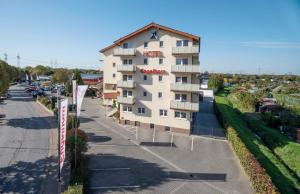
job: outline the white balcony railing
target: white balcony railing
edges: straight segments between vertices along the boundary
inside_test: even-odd
[[[127,49],[123,48],[116,48],[113,50],[113,54],[116,56],[134,56],[136,53],[136,49],[134,48],[125,48]]]
[[[171,68],[171,72],[176,73],[200,73],[200,66],[198,65],[172,65]]]
[[[128,104],[133,105],[135,102],[135,98],[133,97],[128,97],[118,96],[117,98],[117,102],[121,104]]]
[[[170,102],[170,108],[175,109],[185,110],[190,111],[196,112],[199,111],[199,103],[193,102],[184,102],[172,100]]]
[[[173,47],[172,50],[172,54],[177,54],[175,55],[182,54],[198,54],[199,52],[199,46],[188,46],[184,47]]]
[[[192,84],[176,83],[172,83],[170,87],[172,91],[179,91],[194,92],[199,92],[200,90],[200,84]]]
[[[135,82],[131,80],[125,81],[121,81],[123,80],[117,82],[117,87],[122,88],[135,88],[136,84]]]
[[[117,67],[117,71],[120,72],[135,72],[136,70],[136,66],[134,65],[125,65],[121,64],[123,65],[118,65]]]

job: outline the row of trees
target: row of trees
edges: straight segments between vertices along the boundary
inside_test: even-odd
[[[0,95],[3,95],[7,90],[9,86],[9,83],[17,79],[20,79],[23,74],[24,76],[24,72],[19,68],[9,65],[4,61],[0,60]]]

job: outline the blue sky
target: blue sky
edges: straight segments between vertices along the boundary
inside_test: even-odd
[[[266,0],[236,1],[208,0],[204,1],[176,0],[147,1],[143,0],[114,0],[110,1],[90,0],[51,0],[47,1],[29,0],[0,0],[0,58],[4,59],[4,53],[8,53],[8,62],[15,65],[18,52],[21,57],[21,66],[42,64],[50,65],[52,60],[54,67],[83,67],[96,69],[100,66],[98,50],[110,44],[115,40],[149,23],[154,22],[197,35],[202,38],[200,59],[201,63],[201,69],[215,72],[246,73],[263,73],[271,73],[282,74],[290,72],[294,74],[300,74],[300,0]]]

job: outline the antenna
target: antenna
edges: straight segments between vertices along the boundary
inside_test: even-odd
[[[6,63],[7,61],[7,57],[8,57],[7,53],[4,53],[4,59]]]
[[[20,56],[18,52],[17,59],[17,64],[20,69]]]

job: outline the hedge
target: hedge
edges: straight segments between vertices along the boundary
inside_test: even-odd
[[[256,192],[257,193],[278,193],[277,189],[272,182],[270,177],[265,171],[265,170],[256,159],[254,155],[250,152],[246,146],[240,138],[236,130],[232,127],[225,121],[223,116],[215,102],[214,106],[217,117],[222,125],[226,128],[226,134],[227,138],[236,154],[238,157],[245,171],[249,177],[250,181]]]

